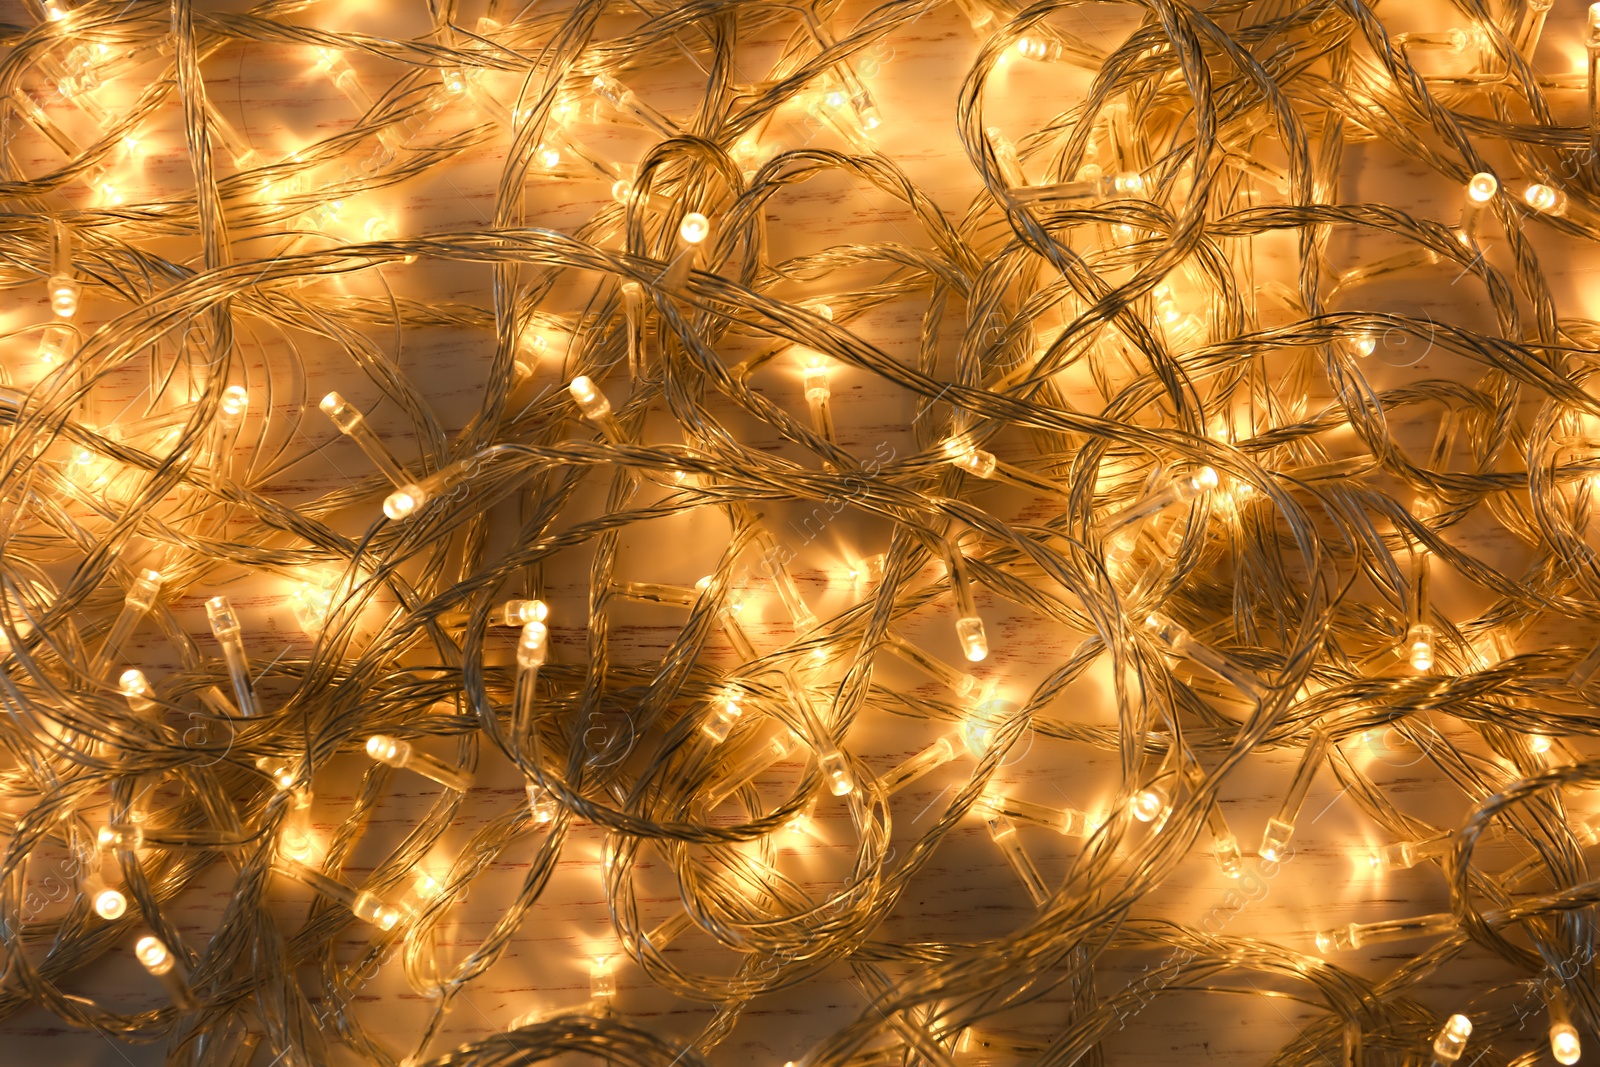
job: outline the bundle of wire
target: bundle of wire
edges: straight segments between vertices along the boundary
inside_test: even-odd
[[[751,1008],[847,970],[865,997],[842,1026],[788,1055],[801,1065],[1097,1061],[1132,1012],[1178,991],[1283,998],[1311,1014],[1274,1063],[1517,1061],[1574,1061],[1597,1012],[1588,819],[1567,809],[1600,773],[1584,756],[1600,656],[1582,637],[1600,615],[1600,560],[1588,539],[1600,439],[1594,322],[1560,312],[1534,243],[1600,240],[1600,17],[1550,19],[1551,0],[1465,3],[1405,30],[1361,1],[1125,5],[1123,32],[1092,40],[1058,2],[896,0],[876,6],[590,0],[470,13],[430,2],[428,32],[402,39],[327,28],[341,13],[283,0],[228,14],[173,2],[35,2],[5,33],[5,281],[13,293],[0,394],[0,615],[5,705],[4,1002],[130,1043],[164,1042],[171,1063],[512,1064],[571,1054],[642,1066],[711,1062]],[[1357,858],[1377,871],[1433,867],[1449,908],[1263,940],[1164,917],[1146,904],[1195,855],[1224,883],[1285,863],[1318,774],[1358,805],[1377,845]],[[449,1050],[443,1024],[532,921],[563,854],[591,862],[609,910],[613,948],[588,951],[589,997],[542,992],[490,1037]],[[973,36],[953,129],[976,190],[966,203],[937,203],[888,152],[887,50],[932,27]],[[937,850],[976,827],[1022,917],[1002,935],[955,940],[907,936],[888,919],[925,888]],[[206,92],[209,71],[270,52],[349,103],[335,130],[280,151]],[[865,190],[896,210],[898,236],[783,256],[782,196],[824,179]],[[491,212],[468,228],[409,227],[390,205],[474,153],[499,167]],[[400,350],[439,329],[468,339],[484,357],[472,411],[451,429]],[[1361,752],[1383,745],[1412,749],[1466,815],[1436,827],[1400,810]],[[1422,206],[1350,200],[1347,149],[1395,151],[1454,194]],[[1118,782],[1072,807],[1017,796],[1000,768],[1031,759],[1070,779],[1084,745],[1109,754]],[[996,74],[1019,63],[1082,81],[1050,121],[1021,129]],[[1297,767],[1263,828],[1218,802],[1253,754]],[[1374,309],[1371,294],[1403,279],[1474,295],[1481,323]],[[513,857],[526,873],[482,938],[442,938],[472,888]],[[847,871],[811,878],[785,843],[825,817],[849,840]],[[423,1016],[377,1030],[358,991],[378,971],[425,995]],[[479,304],[406,295],[405,272],[445,268],[493,277]],[[629,1016],[630,995],[650,985],[701,1007],[699,1027],[666,1032]],[[665,647],[641,663],[613,655],[613,632],[644,605],[672,623]],[[129,955],[130,1014],[64,988]],[[904,415],[873,439],[833,391],[841,376]],[[557,194],[594,208],[571,232],[530,223],[527,203]],[[1395,941],[1413,955],[1375,979],[1340,965],[1345,953]],[[651,531],[689,523],[716,558],[697,574]],[[671,878],[671,912],[645,922],[639,885],[646,864]],[[372,815],[400,791],[414,798],[401,833],[378,849]],[[1587,46],[1587,70],[1542,72],[1541,41]],[[1437,575],[1475,591],[1482,608],[1445,614],[1430,595]],[[265,602],[291,609],[303,632],[281,652],[262,622]],[[1426,350],[1449,376],[1394,380],[1394,353]],[[1330,250],[1353,235],[1377,235],[1396,251],[1350,264]],[[1463,994],[1447,977],[1471,953],[1503,975]],[[872,722],[891,718],[923,748],[871,751]],[[911,344],[889,345],[875,316],[894,307],[919,325]],[[951,136],[942,113],[905,119],[905,144]],[[1033,630],[1076,635],[1027,644],[1032,680],[1002,653]],[[854,531],[833,576],[810,541]],[[186,910],[202,884],[229,901],[203,924]],[[300,473],[322,458],[353,475],[338,489]],[[1134,986],[1111,965],[1130,956],[1164,962]],[[600,859],[570,853],[580,827],[604,835]],[[168,191],[139,178],[164,143]],[[1025,1012],[1051,996],[1064,1006],[1045,1027]],[[1095,678],[1103,708],[1064,698]],[[1500,864],[1484,837],[1521,849]]]

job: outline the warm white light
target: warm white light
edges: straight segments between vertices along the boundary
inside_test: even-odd
[[[53,276],[48,285],[52,310],[60,318],[71,318],[76,314],[79,304],[79,298],[82,287],[76,280],[63,276]]]
[[[222,394],[220,402],[220,408],[224,416],[235,419],[243,415],[248,406],[248,394],[244,387],[237,385],[230,385],[225,388]]]
[[[1158,819],[1167,809],[1171,801],[1165,790],[1158,786],[1151,786],[1136,793],[1132,801],[1132,812],[1139,821],[1149,823]]]
[[[383,504],[383,510],[386,517],[393,521],[398,521],[410,516],[422,503],[422,493],[418,487],[414,486],[399,490],[388,495]]]
[[[113,921],[122,917],[127,912],[127,899],[121,891],[109,888],[105,888],[95,893],[92,902],[93,911],[101,918],[108,921]]]
[[[1465,1015],[1453,1014],[1447,1021],[1436,1038],[1433,1047],[1435,1056],[1447,1065],[1460,1059],[1473,1028],[1471,1022]]]
[[[1548,212],[1555,208],[1558,202],[1558,193],[1550,187],[1545,185],[1535,183],[1527,186],[1524,192],[1524,200],[1530,207],[1542,212]]]
[[[698,212],[690,212],[685,215],[680,223],[679,232],[680,238],[688,244],[699,244],[706,239],[710,231],[710,223],[706,216]]]
[[[1569,1067],[1579,1061],[1581,1054],[1581,1045],[1577,1031],[1571,1022],[1554,1024],[1550,1030],[1550,1044],[1553,1058],[1564,1067]]]
[[[142,965],[152,974],[158,975],[166,973],[173,969],[175,962],[169,950],[160,940],[153,936],[144,936],[136,943],[135,954]]]
[[[368,740],[365,747],[368,756],[377,761],[389,764],[393,764],[402,761],[402,752],[410,747],[392,737],[385,735],[373,735]]]

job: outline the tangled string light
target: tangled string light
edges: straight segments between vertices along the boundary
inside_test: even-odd
[[[1552,0],[1439,9],[1440,25],[1402,30],[1362,1],[1128,5],[1128,33],[1104,46],[1072,30],[1073,4],[895,0],[862,12],[827,4],[600,2],[432,11],[432,32],[409,40],[322,29],[299,0],[210,14],[187,3],[50,2],[5,32],[5,277],[15,304],[5,354],[0,621],[5,645],[4,1001],[127,1041],[166,1041],[170,1063],[323,1063],[338,1045],[375,1064],[507,1065],[574,1053],[654,1067],[708,1062],[751,1005],[847,965],[868,997],[849,1021],[794,1057],[805,1067],[1022,1058],[1062,1067],[1084,1060],[1150,1000],[1184,990],[1289,997],[1314,1011],[1277,1063],[1534,1061],[1543,1046],[1569,1065],[1597,1016],[1588,821],[1565,805],[1600,773],[1585,757],[1600,657],[1581,636],[1600,614],[1600,561],[1588,538],[1600,434],[1595,323],[1559,312],[1534,244],[1600,240],[1600,5],[1590,13],[1586,71],[1553,73],[1534,61]],[[1327,928],[1279,943],[1157,917],[1141,906],[1196,852],[1230,878],[1283,863],[1318,774],[1351,796],[1384,844],[1361,858],[1379,871],[1435,865],[1449,888],[1449,911]],[[522,1012],[490,1039],[443,1051],[442,1020],[530,923],[577,823],[599,827],[615,947],[594,953],[589,1000]],[[935,203],[881,147],[884,46],[954,15],[980,42],[954,119],[980,191],[965,204]],[[948,837],[981,824],[1037,913],[998,939],[912,940],[886,926]],[[207,93],[206,66],[248,47],[297,56],[351,105],[346,123],[292,152],[270,149]],[[827,177],[898,205],[903,239],[839,244],[785,258],[772,209],[787,191]],[[996,774],[1034,734],[1111,752],[1121,785],[1070,808],[1013,795]],[[406,233],[385,200],[489,149],[502,154],[491,219],[467,229]],[[398,355],[409,337],[441,327],[492,345],[479,407],[452,432]],[[1347,149],[1370,142],[1395,149],[1459,194],[1421,207],[1349,200]],[[1412,746],[1470,815],[1435,827],[1401,811],[1360,753],[1371,745]],[[1251,754],[1299,760],[1252,855],[1217,798]],[[1076,635],[1025,692],[987,661],[1000,608]],[[1081,74],[1088,88],[1035,130],[1015,129],[993,80],[1008,63]],[[509,905],[475,944],[440,943],[470,889],[510,856],[532,860]],[[1467,289],[1491,314],[1482,327],[1374,308],[1373,294],[1401,280]],[[853,861],[838,882],[815,882],[780,849],[826,811],[850,827]],[[132,1015],[63,987],[129,951],[165,990]],[[666,518],[715,529],[721,560],[697,585],[665,551],[623,546]],[[377,967],[430,998],[420,1026],[378,1036],[355,995]],[[713,1008],[702,1031],[668,1036],[629,1016],[618,977]],[[847,514],[862,529],[841,599],[793,535]],[[612,631],[644,603],[680,612],[668,648],[645,666],[614,660]],[[487,307],[415,298],[390,280],[437,266],[493,270]],[[401,787],[433,797],[364,877],[349,866],[379,806]],[[870,440],[832,400],[840,373],[906,412],[887,440]],[[267,587],[307,635],[280,655],[233,597]],[[1440,1015],[1436,983],[1470,952],[1498,960],[1506,974]],[[221,872],[231,897],[203,937],[181,927],[184,893]],[[569,234],[529,218],[530,189],[601,205]],[[1394,940],[1416,955],[1375,980],[1340,965],[1346,952]],[[862,748],[859,723],[894,716],[922,748],[909,757]],[[137,179],[165,132],[188,176],[159,197]],[[647,856],[671,873],[675,910],[647,923],[639,892]],[[1430,597],[1436,571],[1482,594],[1486,609],[1451,618]],[[886,348],[872,316],[891,305],[919,309],[916,344]],[[348,485],[308,495],[294,479],[319,455],[355,473]],[[1386,378],[1382,357],[1408,344],[1451,372]],[[420,867],[474,811],[482,821],[446,871]],[[1103,722],[1062,696],[1093,675],[1115,705]],[[1015,1021],[1049,994],[1070,1005],[1047,1033]],[[937,773],[956,783],[915,820],[910,787]],[[1338,241],[1382,236],[1394,254],[1340,261]],[[666,78],[703,87],[675,108],[641,88]],[[1113,979],[1129,953],[1165,961],[1137,985]],[[585,576],[586,605],[548,596],[556,573]],[[1487,523],[1521,547],[1514,566],[1480,539]],[[1522,850],[1510,867],[1477,849],[1487,833]],[[482,787],[501,769],[526,784],[526,799]],[[1035,857],[1065,846],[1065,876],[1045,876]],[[309,888],[309,916],[280,907]],[[1260,268],[1272,241],[1289,268]]]

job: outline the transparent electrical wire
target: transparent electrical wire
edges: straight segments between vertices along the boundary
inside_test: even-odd
[[[1468,946],[1497,956],[1538,992],[1558,1057],[1599,1021],[1585,848],[1595,832],[1566,802],[1593,781],[1600,570],[1589,527],[1600,457],[1595,322],[1558,308],[1534,235],[1600,241],[1593,29],[1555,24],[1546,1],[1428,10],[1438,26],[1398,29],[1365,3],[1129,4],[1126,35],[1110,46],[1069,30],[1069,5],[895,0],[867,11],[822,4],[601,2],[432,12],[431,33],[406,40],[325,29],[321,4],[271,0],[236,14],[173,4],[33,2],[0,63],[6,284],[39,312],[12,316],[0,384],[0,604],[8,844],[0,870],[1,1012],[39,1005],[72,1026],[168,1045],[171,1062],[317,1064],[337,1042],[373,1063],[509,1065],[573,1052],[641,1066],[709,1062],[751,1002],[846,965],[868,1001],[796,1063],[1079,1062],[1148,1001],[1184,989],[1225,997],[1267,982],[1317,1013],[1279,1063],[1459,1055],[1474,1043],[1520,1057],[1543,1040],[1514,1017],[1514,981],[1438,1016],[1434,984]],[[1228,821],[1220,787],[1263,751],[1297,764],[1257,859],[1282,862],[1316,775],[1335,781],[1394,843],[1371,854],[1374,868],[1437,864],[1450,890],[1447,912],[1337,926],[1280,944],[1154,918],[1139,908],[1193,852],[1211,852],[1231,876],[1260,827]],[[602,877],[618,950],[592,962],[590,997],[452,1051],[435,1039],[446,1015],[533,917],[577,820],[606,832]],[[881,48],[937,25],[976,35],[952,125],[980,190],[965,204],[936,204],[880,146],[898,117],[882,98]],[[879,936],[947,836],[980,823],[1038,910],[1005,938],[948,943]],[[293,53],[351,107],[343,128],[286,154],[254,141],[206,87],[209,64],[256,49]],[[878,524],[883,554],[859,565],[851,607],[820,612],[768,526],[768,508],[836,502]],[[898,203],[915,235],[776,259],[769,208],[788,190],[837,179]],[[990,785],[1026,733],[1113,752],[1121,783],[1095,810],[1051,812]],[[395,339],[440,327],[493,344],[481,407],[452,433],[395,353]],[[474,227],[409,232],[380,205],[485,150],[502,160],[491,211]],[[668,516],[716,515],[727,539],[715,569],[692,588],[623,565],[623,534]],[[1429,826],[1402,812],[1353,756],[1377,737],[1415,748],[1471,812],[1460,826]],[[999,603],[1083,636],[1023,701],[991,700]],[[853,833],[849,877],[821,889],[785,872],[779,852],[821,802],[842,805]],[[1350,152],[1373,143],[1402,154],[1456,193],[1445,205],[1349,199]],[[435,936],[478,879],[511,852],[532,858],[523,886],[479,942],[446,954]],[[61,991],[64,979],[132,945],[167,998],[134,1015]],[[481,824],[450,868],[408,888],[495,760],[516,766],[528,793]],[[1050,123],[1018,130],[996,72],[1025,61],[1093,73]],[[829,384],[841,370],[915,406],[888,455],[862,448]],[[713,1010],[702,1032],[671,1037],[629,1021],[615,975],[622,958],[648,981]],[[397,847],[359,884],[343,870],[382,799],[401,787],[436,791]],[[273,659],[227,598],[265,578],[286,586],[306,642]],[[371,463],[341,489],[290,494],[312,425],[349,435]],[[383,279],[418,262],[491,270],[489,307],[400,296]],[[638,601],[674,607],[682,627],[653,667],[612,662],[617,612]],[[1395,278],[1473,289],[1479,326],[1362,306]],[[857,721],[890,713],[953,731],[893,772],[850,742]],[[431,998],[417,1034],[378,1036],[354,995],[379,967]],[[901,787],[949,763],[961,782],[910,841],[890,847]],[[180,893],[228,869],[233,900],[203,941],[180,930]],[[664,922],[644,920],[635,873],[647,852],[673,870],[682,909]],[[1111,678],[1116,727],[1079,722],[1057,697],[1093,668]],[[1378,982],[1340,966],[1340,948],[1407,938],[1417,955]],[[139,158],[170,130],[187,173],[161,195],[135,193]],[[911,299],[926,308],[909,356],[873,343],[872,312]],[[528,206],[555,189],[585,189],[600,206],[570,233],[544,226]],[[1072,1013],[1050,1036],[1007,1033],[1006,1011],[1066,989]],[[330,761],[367,754],[351,806],[311,828]],[[588,574],[585,617],[550,614],[540,583],[576,566]],[[1044,879],[1020,822],[1074,839],[1065,877]],[[902,636],[912,613],[938,618],[966,659],[945,663]],[[1586,43],[1588,75],[1540,73],[1540,37]],[[308,393],[322,361],[337,361],[380,405]],[[1431,595],[1440,574],[1471,584],[1489,606],[1451,618]],[[1377,363],[1423,347],[1456,371],[1395,381]],[[1108,983],[1106,964],[1134,953],[1169,961],[1137,986]],[[42,900],[34,869],[41,855],[68,855],[65,900]],[[1461,533],[1490,521],[1526,552],[1514,567]],[[741,618],[751,596],[766,597],[786,623],[753,639]],[[938,684],[910,689],[874,677],[881,660],[913,664]],[[303,923],[287,924],[270,906],[296,883],[315,900]],[[1329,248],[1350,234],[1381,238],[1392,255],[1340,259]],[[1520,843],[1519,866],[1479,862],[1489,832]],[[690,934],[715,946],[714,968],[663,950]],[[805,769],[784,795],[760,776],[784,761]],[[1045,504],[1049,518],[1023,518],[997,487]],[[697,84],[692,108],[641,87]],[[1256,261],[1266,243],[1293,250],[1272,277]],[[354,960],[335,951],[356,925],[369,940]]]

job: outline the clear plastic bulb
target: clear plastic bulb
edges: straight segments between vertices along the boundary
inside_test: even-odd
[[[198,1005],[188,984],[186,971],[179,963],[176,957],[159,938],[147,935],[139,939],[135,947],[135,956],[146,971],[158,979],[176,1006],[184,1010],[194,1010]]]
[[[90,873],[81,880],[81,890],[95,916],[107,921],[114,921],[126,914],[128,903],[126,896],[121,890],[108,886],[98,874]]]
[[[1577,1028],[1569,1021],[1558,1023],[1552,1023],[1549,1032],[1550,1045],[1553,1058],[1565,1067],[1578,1063],[1581,1056],[1581,1044]]]
[[[132,634],[139,621],[152,609],[159,594],[163,578],[159,572],[147,569],[141,571],[130,585],[123,606],[90,666],[90,673],[96,677],[103,677],[108,669],[112,658]]]
[[[1441,1064],[1452,1064],[1459,1060],[1464,1052],[1467,1041],[1472,1031],[1472,1024],[1467,1016],[1460,1014],[1453,1014],[1446,1022],[1435,1039],[1433,1046],[1434,1055]]]
[[[553,822],[559,810],[559,805],[555,797],[547,790],[535,782],[528,782],[526,788],[530,812],[533,822],[538,825],[545,825]]]
[[[1282,862],[1293,833],[1296,820],[1312,781],[1326,754],[1330,741],[1326,731],[1318,730],[1312,734],[1277,813],[1268,823],[1259,852],[1261,857],[1272,862]]]
[[[548,617],[548,606],[544,601],[537,599],[513,599],[505,602],[497,611],[495,617],[499,625],[517,627],[524,627],[531,622],[545,622]]]
[[[1495,176],[1486,172],[1480,172],[1473,175],[1466,186],[1466,195],[1458,228],[1458,236],[1465,244],[1475,241],[1478,225],[1484,208],[1493,198],[1498,191],[1499,184]]]
[[[119,677],[118,683],[119,689],[133,712],[143,718],[149,718],[159,714],[159,707],[154,698],[153,690],[144,674],[136,668],[130,668],[123,671]]]
[[[1405,638],[1405,651],[1409,665],[1418,672],[1430,672],[1435,664],[1435,653],[1434,640],[1436,633],[1434,627],[1425,623],[1416,623],[1409,628]]]
[[[354,888],[315,869],[300,861],[280,856],[278,869],[327,897],[344,905],[357,918],[387,932],[396,928],[407,916],[403,909],[387,903],[372,893]]]
[[[1564,215],[1569,202],[1565,193],[1552,187],[1537,183],[1530,183],[1524,190],[1523,199],[1528,206],[1539,213],[1555,216]]]
[[[887,797],[903,789],[933,770],[954,759],[959,750],[959,734],[951,733],[940,737],[928,746],[879,777],[879,786]]]
[[[451,766],[431,756],[416,751],[409,742],[382,734],[369,737],[365,746],[368,756],[377,761],[393,767],[409,769],[455,791],[466,792],[472,785],[472,775],[464,770]]]
[[[1171,797],[1162,786],[1153,784],[1134,794],[1131,803],[1131,809],[1135,818],[1141,822],[1153,824],[1158,830],[1171,810]]]
[[[325,395],[319,403],[320,410],[329,417],[342,434],[351,438],[396,488],[403,488],[413,481],[411,476],[370,428],[361,412],[335,391]]]
[[[241,625],[230,601],[226,596],[216,596],[206,602],[206,611],[213,633],[222,649],[233,687],[239,713],[246,717],[258,715],[260,711],[253,685],[243,642]]]
[[[74,351],[77,336],[72,327],[61,323],[53,323],[44,327],[41,333],[36,355],[39,361],[47,367],[60,366],[68,360]]]
[[[710,711],[701,726],[702,732],[715,744],[722,744],[742,716],[742,691],[736,686],[731,685],[724,688],[720,695],[713,702]]]
[[[1018,876],[1036,907],[1042,907],[1048,902],[1050,894],[1037,867],[1018,838],[1015,824],[1005,815],[996,814],[986,819],[990,835]]]

